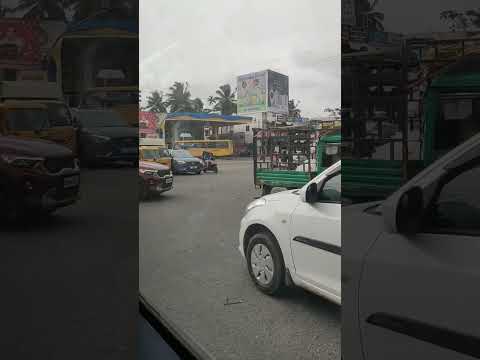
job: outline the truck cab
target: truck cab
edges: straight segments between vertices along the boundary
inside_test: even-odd
[[[300,188],[324,170],[341,159],[341,135],[335,130],[324,131],[308,128],[283,127],[285,128],[259,129],[254,130],[254,182],[256,186],[261,188],[264,195],[269,194],[274,187],[293,189]]]
[[[366,115],[368,109],[387,105],[396,109],[395,113],[400,115],[396,118],[391,113],[392,121],[397,127],[395,136],[388,138],[380,133],[373,136],[357,131],[356,135],[349,138],[344,137],[344,141],[359,149],[363,145],[373,144],[367,154],[352,151],[351,159],[343,159],[343,185],[344,195],[359,202],[385,199],[403,184],[443,155],[476,134],[480,132],[480,124],[478,120],[480,113],[480,55],[472,54],[453,60],[451,65],[442,65],[441,70],[431,71],[426,79],[419,79],[425,82],[425,87],[419,100],[419,116],[420,124],[417,135],[413,136],[408,129],[407,122],[408,103],[407,92],[382,95],[359,96],[364,89],[357,86],[354,91],[345,86],[346,93],[350,92],[350,99],[355,100],[355,117],[345,122],[345,129],[360,124],[364,125],[369,119]],[[400,89],[407,86],[398,72],[402,65],[399,60],[387,65],[386,57],[378,59],[374,57],[390,55],[393,59],[393,54],[375,54],[357,60],[349,79],[364,86],[380,82],[384,87],[394,85]],[[364,69],[369,67],[377,70],[366,74]],[[418,68],[419,64],[413,62],[409,65]],[[414,87],[408,90],[413,93]]]

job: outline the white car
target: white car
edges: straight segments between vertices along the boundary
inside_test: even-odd
[[[383,202],[365,203],[344,207],[342,214],[343,260],[342,268],[343,286],[342,317],[349,320],[342,323],[342,358],[346,360],[379,360],[428,359],[443,360],[480,358],[480,318],[478,309],[480,301],[480,194],[479,190],[480,168],[480,134],[467,141],[439,159],[406,183]]]
[[[341,165],[340,161],[327,169],[300,189],[281,192],[259,198],[248,205],[241,223],[239,238],[239,250],[246,261],[249,273],[256,286],[265,293],[272,295],[278,293],[284,286],[292,283],[311,291],[336,303],[341,304]]]

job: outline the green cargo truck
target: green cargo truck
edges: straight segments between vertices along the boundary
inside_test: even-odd
[[[291,128],[261,129],[254,129],[254,138],[253,156],[254,164],[254,185],[261,188],[263,195],[269,194],[275,187],[290,189],[300,188],[313,178],[320,172],[340,159],[341,138],[339,133],[331,130],[326,133],[318,130]]]
[[[342,159],[342,196],[359,201],[383,199],[397,189],[406,181],[444,154],[480,131],[480,55],[470,55],[461,58],[455,63],[444,68],[442,72],[438,73],[430,80],[422,99],[421,124],[419,142],[419,153],[416,159],[409,159],[408,152],[402,150],[402,156],[401,160],[395,159],[394,143],[400,143],[401,147],[408,149],[409,139],[389,139],[392,151],[389,160],[362,158]],[[407,129],[407,124],[403,124],[403,131]],[[400,101],[398,105],[403,106]]]

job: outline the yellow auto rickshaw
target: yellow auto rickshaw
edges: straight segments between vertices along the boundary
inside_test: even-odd
[[[162,139],[148,138],[140,138],[139,157],[139,161],[147,161],[159,163],[168,166],[171,170],[172,166],[172,161],[171,157],[168,152],[164,142]]]
[[[73,123],[71,112],[63,100],[61,93],[55,83],[50,83],[42,81],[17,81],[15,82],[3,81],[0,84],[1,133],[18,136],[26,138],[40,138],[64,145],[69,148],[75,153],[77,153],[77,141],[76,130]]]
[[[50,141],[61,144],[69,148],[76,153],[77,144],[76,143],[76,132],[72,125],[58,126],[52,126],[52,122],[50,121],[48,105],[39,102],[27,101],[18,101],[11,100],[0,103],[0,135],[9,135],[31,139],[41,139]]]

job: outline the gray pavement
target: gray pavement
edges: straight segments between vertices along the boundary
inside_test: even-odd
[[[175,189],[140,204],[139,217],[140,244],[139,249],[140,267],[139,278],[141,291],[150,303],[165,313],[217,359],[240,359],[244,360],[265,359],[340,359],[340,308],[323,299],[300,289],[293,289],[280,298],[272,298],[261,293],[253,286],[237,249],[239,223],[246,205],[259,194],[253,185],[251,161],[237,160],[219,161],[219,173],[194,176],[176,176],[174,180]],[[227,300],[241,303],[226,305]]]
[[[5,359],[131,359],[137,356],[136,339],[138,308],[138,277],[138,229],[137,192],[138,180],[137,169],[108,169],[82,172],[82,198],[76,205],[59,210],[53,217],[42,221],[36,220],[13,226],[0,225],[0,274],[1,294],[0,305],[1,331],[0,343],[1,353]]]

